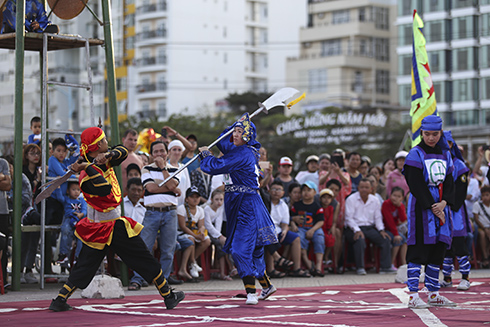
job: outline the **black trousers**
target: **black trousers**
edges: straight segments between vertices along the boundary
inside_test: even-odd
[[[1,262],[1,268],[3,271],[4,286],[7,282],[8,275],[7,271],[8,255],[7,251],[8,247],[9,229],[9,221],[10,219],[9,214],[0,214],[0,232],[1,232],[6,235],[5,236],[5,240],[3,248],[0,248],[3,252]]]
[[[139,235],[131,238],[129,238],[123,221],[117,220],[114,227],[112,241],[110,246],[106,246],[101,250],[95,249],[83,244],[81,252],[75,265],[71,272],[68,281],[78,288],[85,288],[90,284],[109,248],[118,255],[125,262],[128,267],[137,272],[149,283],[152,283],[154,278],[156,278],[160,272],[161,268],[159,263],[150,253],[147,247],[142,239]]]

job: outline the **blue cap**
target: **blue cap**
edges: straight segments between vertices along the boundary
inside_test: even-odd
[[[309,187],[310,189],[314,189],[317,193],[318,191],[318,186],[312,181],[308,180],[304,182],[301,187],[302,189],[305,186]]]
[[[428,131],[438,131],[442,130],[442,121],[441,117],[434,115],[431,115],[424,117],[421,123],[421,130]]]

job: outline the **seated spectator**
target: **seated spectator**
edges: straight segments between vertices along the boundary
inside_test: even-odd
[[[195,254],[195,245],[190,239],[183,235],[177,235],[177,244],[176,251],[179,250],[181,251],[181,255],[180,266],[178,270],[177,274],[181,279],[181,281],[188,283],[199,283],[199,271],[191,267],[190,272],[188,270],[188,263],[190,262],[190,258],[194,258]]]
[[[41,118],[37,116],[36,116],[31,119],[30,124],[30,128],[33,133],[34,134],[29,135],[28,138],[27,144],[37,144],[35,145],[41,146]]]
[[[281,199],[284,192],[284,188],[282,182],[278,181],[274,181],[271,186],[270,190],[271,206],[271,217],[275,225],[276,231],[280,245],[290,245],[290,249],[292,262],[280,256],[277,252],[278,246],[273,253],[266,252],[266,263],[268,271],[267,273],[271,278],[284,276],[274,268],[278,267],[286,270],[293,269],[289,272],[289,276],[296,277],[311,277],[310,273],[301,269],[301,242],[298,234],[289,230],[290,217],[289,214],[289,209],[286,203]]]
[[[378,181],[378,185],[376,191],[376,193],[380,194],[384,201],[387,197],[386,192],[386,186],[381,182],[381,178],[382,170],[381,168],[377,166],[374,166],[369,168],[368,174],[373,175],[374,175],[377,181]]]
[[[291,175],[292,170],[293,166],[293,161],[288,157],[283,157],[279,160],[278,169],[279,174],[274,180],[274,182],[278,181],[282,183],[285,192],[284,193],[284,197],[288,197],[289,195],[289,186],[293,183],[297,183],[296,179],[294,179]]]
[[[141,169],[143,168],[144,164],[140,156],[135,153],[135,150],[137,146],[138,134],[136,130],[132,129],[127,129],[124,133],[122,139],[122,144],[126,147],[128,151],[128,155],[125,160],[121,163],[122,177],[122,182],[121,186],[122,188],[123,194],[127,194],[127,190],[126,188],[127,184],[127,180],[132,177],[128,177],[128,167],[131,165],[133,168],[135,164],[139,168],[141,177]]]
[[[406,265],[407,239],[406,235],[407,229],[407,219],[405,207],[403,203],[404,195],[403,190],[399,187],[394,187],[389,199],[385,200],[382,205],[383,222],[387,232],[391,239],[392,247],[392,268],[396,268],[396,260],[399,252],[400,256],[400,265]]]
[[[380,273],[391,273],[396,271],[391,268],[390,242],[390,238],[385,229],[381,212],[381,206],[378,200],[371,194],[371,184],[369,180],[363,178],[359,183],[359,190],[346,199],[345,236],[348,242],[353,243],[354,256],[358,275],[366,275],[366,271],[364,267],[364,255],[366,246],[365,237],[373,243],[381,249],[380,262],[381,268]]]
[[[189,161],[193,159],[195,156],[195,152],[198,147],[198,143],[197,138],[194,134],[189,134],[186,139],[190,144],[190,149],[187,149],[183,152],[182,157],[182,163],[185,164]],[[190,174],[199,167],[199,160],[195,159],[187,168]]]
[[[150,155],[147,153],[142,151],[138,151],[135,153],[139,156],[143,163],[143,167],[148,165],[150,162]]]
[[[204,219],[205,217],[204,210],[198,206],[200,199],[200,195],[198,189],[195,187],[191,187],[187,189],[185,196],[185,204],[178,206],[177,211],[179,229],[178,232],[178,236],[183,236],[189,239],[195,246],[195,255],[188,258],[189,262],[191,276],[195,277],[196,272],[198,273],[202,271],[202,268],[196,263],[196,259],[200,257],[203,252],[210,246],[211,242],[204,224],[205,223]],[[181,269],[187,267],[187,261],[186,263],[182,257]]]
[[[320,191],[326,188],[326,183],[329,176],[331,172],[330,170],[331,166],[331,156],[328,154],[321,154],[319,158],[319,173],[318,171],[319,177],[319,189]]]
[[[218,189],[212,193],[210,205],[209,205],[204,208],[205,218],[204,222],[212,243],[215,247],[215,260],[219,261],[220,279],[229,281],[232,280],[231,275],[232,271],[235,276],[237,271],[232,263],[231,256],[227,254],[223,251],[223,247],[226,241],[226,236],[222,234],[223,219],[225,214],[223,205],[224,201],[224,192]],[[227,265],[230,272],[230,275],[226,275],[225,271]]]
[[[127,180],[134,178],[138,178],[141,179],[141,171],[140,167],[136,164],[134,163],[132,163],[128,165],[126,170],[127,176]],[[127,191],[127,188],[126,189]]]
[[[124,199],[124,206],[125,216],[129,217],[138,222],[142,224],[146,213],[146,208],[142,205],[140,201],[144,193],[143,185],[141,179],[141,178],[136,177],[128,179],[127,185],[128,195]]]
[[[323,208],[314,200],[317,189],[317,185],[311,181],[307,181],[301,186],[302,194],[302,200],[298,202],[294,203],[290,211],[290,216],[292,220],[291,224],[292,230],[297,229],[300,236],[302,257],[303,261],[313,276],[323,277],[322,269],[323,259],[325,248],[325,238],[322,227],[324,222]],[[311,240],[313,243],[316,262],[314,266],[308,257],[308,249]]]
[[[301,190],[301,186],[299,183],[295,182],[289,185],[289,189],[288,190],[289,196],[284,198],[284,202],[288,205],[289,209],[291,209],[292,205],[297,202],[299,202],[301,199],[302,194]]]
[[[78,159],[78,144],[75,139],[66,134],[65,138],[58,138],[53,141],[53,154],[48,161],[48,177],[56,177],[63,176],[68,170],[70,165]],[[46,224],[61,224],[63,217],[64,204],[56,199],[63,199],[67,191],[67,183],[65,182],[57,189],[53,193],[51,197],[47,199],[46,208]],[[68,148],[66,139],[76,147],[70,153],[70,155],[67,159],[68,152]],[[76,175],[72,175],[71,179],[77,179]]]
[[[305,162],[307,167],[307,171],[300,171],[296,176],[296,180],[302,185],[307,181],[311,181],[317,185],[318,188],[319,181],[319,177],[318,172],[319,164],[318,166],[319,157],[315,155],[311,155],[306,158]]]
[[[490,249],[490,186],[486,185],[480,189],[481,195],[481,200],[476,203],[473,207],[473,214],[475,222],[478,227],[478,236],[481,248],[483,258],[482,263],[482,267],[486,269],[490,267],[489,257]]]
[[[361,164],[361,156],[359,153],[355,152],[350,152],[347,156],[348,164],[347,169],[346,169],[349,174],[351,183],[351,194],[357,191],[358,185],[360,181],[363,177],[359,171],[359,168]]]
[[[332,203],[334,201],[334,194],[332,190],[328,188],[324,188],[320,193],[320,201],[323,208],[324,218],[324,223],[322,227],[325,237],[325,246],[326,248],[324,257],[327,262],[328,257],[332,250],[334,254],[334,267],[337,268],[337,262],[340,256],[341,247],[342,243],[340,231],[336,226],[335,215],[334,216],[335,209]]]
[[[335,194],[335,199],[339,204],[339,214],[338,218],[337,225],[342,234],[344,224],[345,216],[345,200],[351,193],[352,188],[351,181],[349,173],[343,170],[344,159],[343,155],[343,151],[339,149],[333,152],[331,158],[331,166],[326,181],[326,187],[329,188],[332,184],[331,180],[337,180],[339,189],[337,193],[333,190]]]
[[[402,173],[403,168],[405,161],[405,159],[409,152],[403,151],[398,151],[395,156],[395,168],[388,176],[386,186],[386,190],[387,194],[391,194],[391,189],[397,186],[403,189],[405,195],[405,199],[408,199],[408,194],[410,190],[406,181],[405,177]]]
[[[57,200],[64,204],[64,217],[61,226],[61,231],[60,248],[57,263],[59,263],[61,267],[69,268],[70,256],[75,235],[74,234],[76,224],[87,215],[87,205],[81,193],[80,187],[77,181],[68,182],[67,192],[60,198],[58,197]],[[81,247],[77,247],[77,257],[80,252]],[[59,193],[55,195],[59,196]]]
[[[212,181],[212,176],[203,172],[199,167],[191,172],[190,175],[191,185],[197,187],[201,195],[200,204],[203,204],[207,202],[211,193]]]
[[[55,34],[59,33],[59,27],[49,21],[43,2],[36,0],[26,0],[25,5],[25,28],[26,32],[43,33],[48,33]],[[3,10],[3,21],[1,33],[10,33],[15,32],[16,24],[16,0],[8,0]]]

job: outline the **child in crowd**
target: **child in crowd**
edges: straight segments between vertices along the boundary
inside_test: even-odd
[[[66,194],[62,197],[56,199],[64,204],[64,216],[61,228],[61,234],[59,256],[57,262],[62,267],[69,268],[69,259],[72,248],[72,244],[74,237],[74,233],[76,224],[87,215],[87,206],[80,189],[79,183],[75,181],[69,181]],[[77,247],[77,256],[81,249],[81,243]]]
[[[478,236],[481,248],[483,258],[482,263],[482,267],[486,269],[490,267],[489,257],[490,247],[490,186],[486,185],[480,189],[481,195],[481,200],[476,203],[473,207],[473,213],[475,222],[478,227]]]
[[[279,162],[278,166],[278,170],[279,174],[278,175],[274,180],[274,182],[278,181],[282,183],[285,192],[284,193],[284,197],[288,197],[289,195],[289,186],[298,182],[291,175],[292,170],[293,166],[293,161],[288,157],[282,157]]]
[[[333,248],[333,254],[332,259],[335,269],[337,268],[337,260],[340,258],[341,242],[340,230],[336,226],[335,216],[334,213],[336,209],[332,204],[334,200],[334,192],[328,188],[324,188],[320,193],[320,201],[323,208],[324,218],[324,223],[322,227],[325,237],[325,260],[328,260],[328,256],[329,256]]]
[[[301,201],[301,186],[299,183],[293,182],[295,183],[290,184],[288,188],[288,189],[289,196],[283,199],[288,206],[290,210],[292,206],[292,205],[297,202]]]
[[[298,202],[294,203],[290,211],[290,216],[292,220],[291,227],[291,231],[297,231],[300,236],[302,257],[305,264],[308,268],[313,276],[323,277],[322,268],[323,259],[325,248],[325,238],[322,227],[324,223],[323,209],[315,200],[315,195],[317,191],[317,185],[311,181],[307,181],[301,186],[302,196],[302,200]],[[313,242],[316,264],[314,265],[308,257],[308,250],[310,241]]]
[[[229,257],[223,250],[223,246],[226,241],[226,237],[223,233],[224,206],[223,207],[224,199],[224,192],[219,189],[215,189],[211,195],[211,203],[204,208],[205,217],[204,220],[205,227],[209,234],[211,241],[215,247],[215,259],[219,262],[220,278],[221,279],[229,281],[233,279],[231,277],[236,275],[237,271]],[[230,274],[226,276],[225,270],[227,264]]]
[[[202,271],[202,269],[196,262],[196,258],[200,257],[203,252],[210,246],[211,242],[204,224],[204,220],[205,216],[204,209],[198,206],[200,199],[200,194],[198,190],[195,186],[192,186],[187,189],[185,196],[185,203],[177,208],[178,223],[179,225],[178,236],[183,236],[189,239],[195,246],[194,255],[187,256],[187,254],[184,250],[181,266],[184,271],[179,271],[179,275],[185,272],[185,268],[187,265],[187,260],[190,260],[190,270],[191,276],[196,277],[195,275]]]
[[[134,163],[132,163],[128,165],[126,169],[127,176],[127,180],[131,179],[132,178],[141,178],[141,171],[140,167],[136,164]]]
[[[53,142],[53,154],[48,161],[48,177],[56,177],[63,176],[68,171],[68,167],[78,159],[78,142],[73,138],[69,138],[70,143],[72,143],[76,146],[67,159],[68,149],[65,139],[61,138],[56,138]],[[63,204],[56,200],[54,198],[62,199],[67,191],[67,183],[63,183],[58,189],[54,191],[52,196],[48,201],[47,205],[48,211],[46,214],[47,220],[47,224],[61,224],[63,217]],[[73,174],[72,178],[77,178]]]
[[[36,116],[35,116],[31,119],[30,124],[30,128],[33,134],[29,135],[28,138],[27,144],[31,144],[33,143],[39,146],[41,145],[41,121],[40,117]]]
[[[396,259],[399,252],[400,256],[400,265],[406,265],[407,240],[406,236],[407,228],[406,226],[407,222],[406,210],[403,202],[405,195],[403,189],[396,186],[391,191],[390,198],[383,202],[382,207],[383,222],[387,232],[391,239],[392,247],[392,268],[396,268]]]
[[[301,242],[298,234],[289,230],[290,217],[289,213],[289,209],[286,203],[281,199],[284,193],[283,183],[279,181],[274,181],[271,186],[270,190],[271,206],[271,217],[274,223],[277,236],[278,236],[279,244],[270,246],[272,249],[267,253],[266,251],[266,263],[268,270],[268,275],[273,278],[276,277],[284,277],[282,273],[278,272],[275,268],[277,267],[286,270],[293,269],[289,273],[290,276],[295,277],[311,277],[309,272],[301,269]],[[277,252],[281,245],[290,246],[292,262],[283,257],[280,256]]]

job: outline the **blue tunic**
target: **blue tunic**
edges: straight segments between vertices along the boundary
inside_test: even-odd
[[[452,215],[453,225],[453,236],[456,237],[467,236],[468,232],[471,232],[471,224],[468,216],[466,210],[466,206],[464,202],[458,211],[451,210]],[[455,184],[458,179],[462,179],[462,180],[467,178],[466,174],[469,170],[463,161],[457,157],[453,157],[454,167],[455,169],[453,173]],[[464,180],[464,185],[467,185],[466,180]]]
[[[44,31],[47,26],[51,23],[48,19],[43,3],[36,0],[26,0],[25,7],[25,27],[26,31],[31,32],[35,32],[40,33]],[[15,0],[8,0],[5,6],[3,13],[3,17],[2,32],[3,32],[5,26],[9,26],[11,30],[15,30],[16,26],[16,4]],[[31,25],[33,21],[37,21],[39,23],[40,29],[36,30],[32,29]]]
[[[263,256],[263,246],[278,242],[275,232],[275,226],[258,192],[259,186],[259,170],[258,161],[260,144],[255,139],[255,134],[247,144],[240,146],[235,146],[228,137],[220,141],[217,146],[224,155],[220,158],[213,157],[210,152],[202,152],[200,167],[203,172],[213,175],[225,174],[225,197],[224,202],[227,221],[227,240],[224,247],[224,251],[231,254],[235,262],[240,277],[253,276],[260,278],[265,274],[265,264]],[[226,133],[232,126],[222,133]]]
[[[410,150],[405,161],[405,165],[420,169],[423,173],[425,183],[435,202],[441,202],[439,187],[441,187],[447,175],[452,174],[454,169],[453,162],[449,151],[443,151],[442,154],[432,153],[426,153],[420,146],[416,146]],[[452,233],[453,225],[448,205],[444,210],[446,219],[446,223],[441,226],[440,221],[432,212],[431,208],[426,208],[422,210],[423,234],[424,244],[435,244],[439,241],[450,245],[452,240]],[[409,197],[407,219],[408,217],[408,237],[407,244],[412,245],[416,244],[416,208],[417,200],[416,196],[411,193]]]

